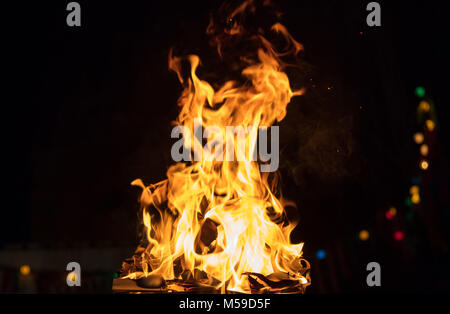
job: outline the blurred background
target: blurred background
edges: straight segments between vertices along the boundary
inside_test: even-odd
[[[66,25],[67,1],[6,4],[8,30],[4,43],[6,77],[9,85],[2,95],[2,142],[4,162],[0,228],[0,293],[111,292],[111,286],[123,259],[131,256],[138,242],[139,227],[138,200],[140,191],[129,183],[139,177],[147,184],[162,180],[170,163],[171,123],[177,116],[176,102],[181,90],[175,74],[167,71],[168,50],[174,46],[179,54],[196,53],[202,57],[204,74],[208,72],[209,49],[205,32],[211,12],[216,11],[222,1],[152,1],[140,2],[80,1],[82,26],[71,28]],[[301,80],[290,79],[294,87],[307,86],[306,96],[296,97],[288,107],[288,114],[280,124],[280,164],[284,196],[297,204],[300,220],[292,240],[305,242],[304,255],[312,264],[312,284],[307,290],[307,294],[404,292],[435,293],[450,291],[450,282],[449,123],[449,1],[380,1],[382,26],[370,28],[366,23],[368,1],[299,0],[276,2],[283,15],[280,20],[305,48],[302,58],[304,65]],[[70,288],[66,285],[66,264],[73,261],[80,262],[82,287]],[[371,288],[366,285],[366,265],[373,260],[381,265],[381,287]]]

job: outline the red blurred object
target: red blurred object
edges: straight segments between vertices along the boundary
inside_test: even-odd
[[[386,211],[385,216],[387,217],[385,218],[389,220],[393,219],[394,215],[390,212],[392,211]]]
[[[402,241],[404,238],[404,232],[402,231],[395,231],[394,234],[394,239],[397,241]]]

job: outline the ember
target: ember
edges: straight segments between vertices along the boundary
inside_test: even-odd
[[[214,126],[216,131],[208,134],[208,141],[226,137],[228,126],[239,126],[245,130],[267,128],[285,118],[287,105],[293,96],[301,95],[303,90],[292,91],[288,77],[284,71],[286,64],[281,60],[287,57],[295,57],[303,48],[288,32],[284,26],[278,23],[274,24],[269,31],[271,36],[277,36],[285,43],[283,51],[279,51],[266,39],[264,30],[260,29],[256,35],[248,33],[239,22],[245,14],[255,12],[256,1],[249,0],[244,2],[228,16],[226,29],[219,28],[212,20],[206,30],[222,59],[224,54],[224,48],[230,41],[249,40],[256,51],[241,56],[243,83],[228,81],[216,89],[196,75],[201,59],[194,54],[184,58],[169,55],[169,68],[176,72],[184,88],[178,102],[180,112],[175,124],[183,127],[183,147],[201,159],[191,158],[189,162],[179,162],[168,168],[166,180],[146,186],[139,179],[131,183],[143,189],[140,200],[146,235],[145,243],[137,249],[133,257],[123,263],[121,272],[122,288],[118,282],[115,286],[116,291],[130,290],[132,286],[136,291],[248,293],[303,293],[310,283],[308,262],[302,258],[303,243],[293,244],[290,240],[290,235],[296,224],[287,219],[285,207],[291,204],[282,198],[278,186],[279,174],[261,171],[259,166],[268,160],[250,160],[247,156],[253,156],[257,146],[257,136],[252,132],[244,133],[246,145],[242,146],[232,139],[234,154],[238,159],[231,161],[211,157],[226,151],[221,147],[203,147],[201,138],[196,137],[195,123],[200,123],[203,129]],[[182,68],[183,59],[190,63],[189,77],[185,80]]]

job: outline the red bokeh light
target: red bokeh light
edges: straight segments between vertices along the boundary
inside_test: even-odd
[[[394,215],[390,212],[392,211],[386,211],[385,216],[387,217],[385,218],[389,220],[393,219]]]
[[[404,232],[402,231],[395,231],[394,234],[394,239],[397,241],[402,241],[404,238]]]

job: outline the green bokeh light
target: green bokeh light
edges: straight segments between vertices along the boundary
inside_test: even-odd
[[[407,197],[406,199],[405,197],[405,205],[409,207],[413,206],[412,205],[412,203],[411,198]]]
[[[413,219],[413,215],[412,211],[408,211],[406,214],[406,218],[408,221],[412,221]]]
[[[425,88],[421,86],[417,86],[415,89],[415,95],[420,98],[423,98],[425,95]]]

